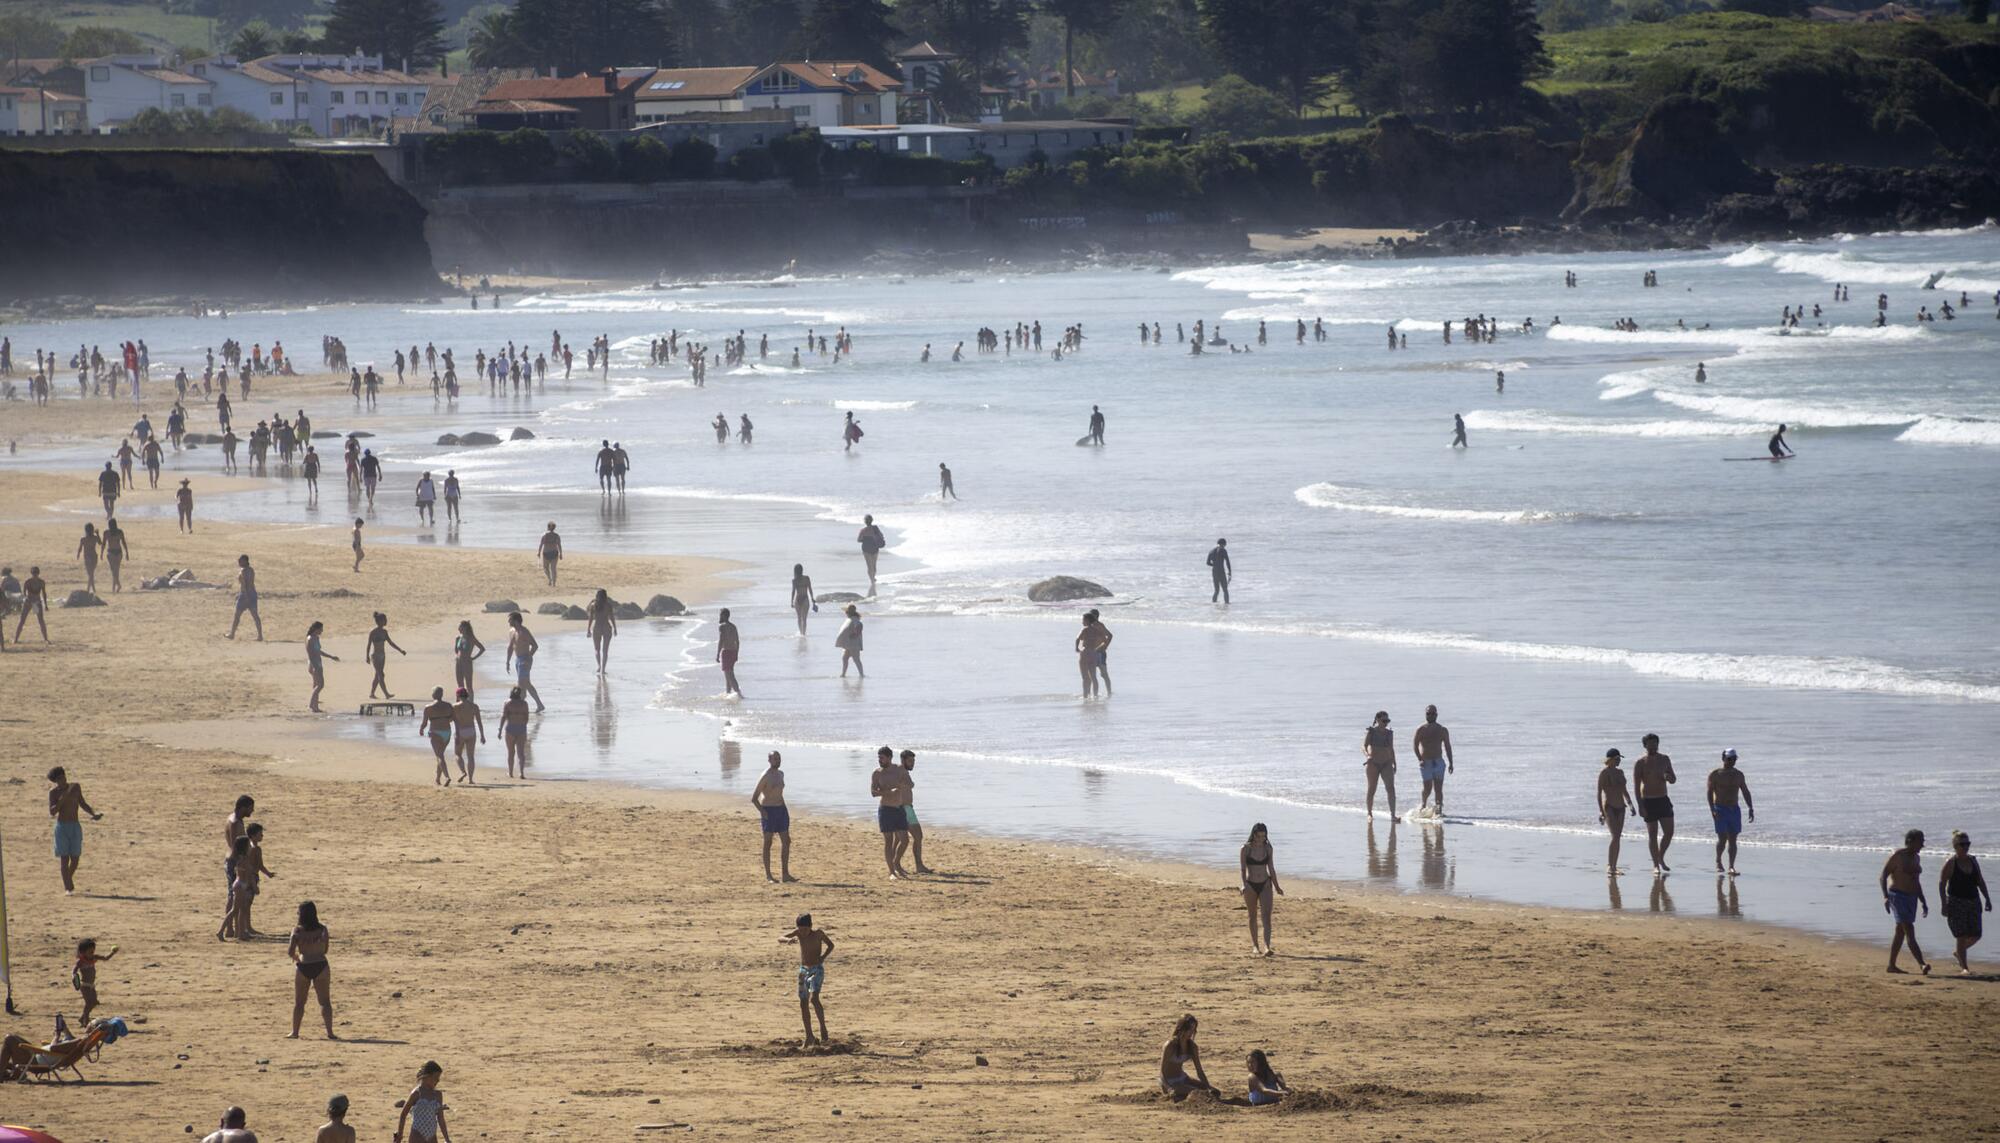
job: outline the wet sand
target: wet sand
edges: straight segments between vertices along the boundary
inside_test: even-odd
[[[439,1059],[455,1138],[626,1138],[642,1125],[681,1124],[726,1138],[801,1126],[888,1139],[1040,1138],[1606,1135],[1638,1128],[1673,1138],[1929,1138],[1974,1136],[2000,1119],[1991,1031],[2000,1003],[1994,983],[1884,976],[1881,951],[1790,934],[1370,894],[1292,882],[1277,911],[1279,957],[1253,960],[1230,875],[932,830],[925,853],[939,877],[888,882],[872,827],[798,808],[792,886],[763,882],[750,808],[730,799],[589,782],[507,782],[497,742],[482,755],[480,788],[435,790],[427,753],[335,738],[304,712],[303,627],[314,617],[329,623],[329,709],[353,712],[368,686],[359,651],[368,611],[385,610],[410,657],[389,664],[399,698],[449,683],[448,630],[462,616],[501,654],[499,617],[476,613],[487,598],[578,600],[599,584],[628,599],[665,589],[697,607],[723,590],[727,564],[570,554],[563,590],[549,593],[530,554],[381,543],[355,576],[340,527],[217,526],[180,538],[168,518],[136,525],[134,575],[184,565],[217,582],[242,550],[259,566],[268,644],[227,643],[228,592],[109,594],[106,608],[50,613],[53,639],[0,657],[9,761],[1,801],[17,1006],[5,1029],[38,1038],[78,1003],[66,980],[77,938],[122,946],[99,976],[104,1011],[144,1021],[86,1072],[102,1085],[3,1089],[5,1117],[72,1140],[200,1136],[228,1103],[242,1104],[263,1140],[308,1140],[327,1094],[347,1092],[364,1136],[388,1133],[418,1063]],[[217,944],[221,820],[241,792],[257,796],[271,868],[256,921],[281,938],[297,900],[315,899],[331,933],[338,1042],[285,1040],[293,982],[280,939]],[[1303,1096],[1273,1111],[1199,1102],[1175,1109],[1153,1095],[1160,1043],[1181,1011],[1199,1014],[1209,1078],[1240,1097],[1243,1054],[1262,1046]],[[41,563],[57,598],[82,580],[69,560],[80,518],[43,519],[56,500],[90,502],[88,475],[49,477],[0,473],[5,563]],[[837,940],[824,994],[836,1048],[801,1054],[791,950],[775,940],[805,910]],[[63,897],[49,851],[41,772],[63,763],[106,819],[89,825],[77,896]],[[547,700],[572,709],[595,701],[587,671],[539,675]],[[627,738],[619,748],[671,765],[714,765],[678,744]],[[573,624],[541,617],[536,633],[574,641]],[[624,640],[667,637],[647,621],[624,625]],[[500,697],[483,689],[490,730]]]

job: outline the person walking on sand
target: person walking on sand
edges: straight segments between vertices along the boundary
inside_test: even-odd
[[[944,462],[939,462],[940,480],[940,501],[948,498],[952,500],[959,499],[955,491],[951,472]]]
[[[462,486],[454,470],[448,470],[443,485],[443,494],[446,507],[448,524],[461,522],[460,505]]]
[[[908,834],[909,848],[917,874],[930,874],[935,872],[924,864],[922,853],[923,832],[914,805],[914,768],[916,764],[916,752],[905,748],[900,755],[901,768],[904,772],[902,799]],[[900,849],[898,856],[900,865]]]
[[[429,471],[424,471],[415,485],[415,502],[420,521],[435,526],[435,505],[437,497],[436,485]]]
[[[407,655],[406,651],[396,644],[388,631],[386,613],[374,612],[373,617],[375,626],[368,632],[365,656],[375,670],[368,697],[375,698],[378,688],[383,699],[394,698],[387,685],[385,672],[387,649],[392,648],[400,655]]]
[[[455,686],[469,694],[474,691],[474,662],[486,652],[486,648],[476,635],[472,623],[468,620],[462,620],[458,625],[453,647]]]
[[[1229,603],[1229,588],[1233,573],[1225,539],[1218,539],[1215,546],[1207,556],[1206,563],[1211,570],[1212,580],[1212,603],[1219,601],[1225,604]]]
[[[192,521],[194,501],[189,479],[183,478],[176,493],[176,502],[178,526],[180,531],[190,534],[194,531]]]
[[[1709,773],[1706,794],[1717,834],[1716,849],[1716,872],[1736,876],[1737,841],[1743,826],[1743,811],[1747,807],[1750,823],[1755,821],[1754,802],[1746,779],[1737,766],[1738,754],[1733,748],[1721,753],[1721,766]],[[1725,871],[1724,860],[1725,848],[1727,852],[1727,866]],[[1744,805],[1737,805],[1739,794]]]
[[[508,621],[510,632],[504,665],[515,673],[517,686],[535,700],[537,713],[546,709],[533,683],[531,675],[533,659],[539,648],[538,642],[526,626],[520,611],[509,612]]]
[[[517,778],[516,766],[518,761],[518,777],[525,780],[528,761],[528,748],[527,729],[529,712],[522,688],[518,685],[510,688],[508,698],[501,710],[501,728],[509,778]]]
[[[427,1061],[419,1070],[417,1087],[412,1090],[404,1102],[393,1139],[394,1143],[404,1143],[407,1124],[409,1143],[449,1143],[449,1134],[446,1122],[446,1104],[438,1088],[442,1075],[442,1068],[436,1061]]]
[[[309,698],[309,711],[320,714],[319,700],[325,681],[322,659],[328,659],[339,662],[339,657],[323,650],[322,637],[325,627],[324,622],[315,620],[308,628],[305,645],[309,674],[312,686]]]
[[[1435,793],[1436,815],[1443,817],[1444,779],[1448,773],[1455,772],[1455,763],[1448,729],[1438,722],[1438,713],[1435,705],[1428,705],[1425,710],[1425,722],[1413,733],[1412,748],[1419,762],[1420,776],[1423,784],[1420,811],[1429,806]]]
[[[302,462],[302,475],[306,482],[308,494],[308,503],[316,503],[321,462],[315,446],[308,444]]]
[[[907,846],[908,823],[903,792],[908,773],[896,766],[893,749],[885,745],[878,750],[878,769],[871,774],[870,796],[878,798],[878,830],[882,834],[885,863],[891,879],[902,879],[908,876],[900,864],[900,856]]]
[[[49,770],[46,776],[51,785],[48,795],[48,813],[54,820],[54,856],[58,859],[60,877],[66,894],[74,893],[74,879],[83,852],[83,831],[79,813],[88,813],[94,821],[100,821],[103,816],[88,803],[79,784],[68,781],[65,768],[59,766]]]
[[[1646,752],[1634,763],[1633,777],[1640,812],[1647,825],[1649,849],[1656,877],[1671,872],[1665,858],[1674,834],[1674,810],[1667,788],[1677,781],[1670,758],[1658,752],[1659,735],[1650,733],[1641,738]]]
[[[843,610],[847,620],[836,637],[835,646],[841,650],[841,677],[846,679],[849,663],[855,667],[858,677],[865,679],[865,670],[862,664],[861,654],[863,647],[863,625],[857,606],[850,604]]]
[[[1628,811],[1636,809],[1627,785],[1626,776],[1621,766],[1622,754],[1615,748],[1607,750],[1597,783],[1597,798],[1600,822],[1608,826],[1611,836],[1607,858],[1607,874],[1615,876],[1621,872],[1617,864],[1621,846],[1622,834]]]
[[[818,605],[814,597],[812,582],[804,572],[802,564],[795,564],[791,584],[789,601],[796,616],[799,636],[807,635],[807,619],[809,612],[817,612]]]
[[[238,556],[238,591],[230,630],[225,637],[234,640],[241,619],[246,612],[250,615],[255,626],[257,641],[262,642],[261,617],[259,613],[255,573],[247,553]]]
[[[606,589],[598,588],[586,609],[586,628],[592,641],[599,675],[605,674],[608,667],[608,654],[611,641],[618,633],[615,612],[616,604],[610,598]]]
[[[1186,1014],[1176,1023],[1172,1036],[1163,1049],[1159,1076],[1160,1088],[1178,1104],[1197,1090],[1216,1094],[1216,1089],[1207,1081],[1195,1039],[1198,1023],[1193,1014]],[[1186,1072],[1191,1067],[1194,1073],[1191,1079]]]
[[[107,517],[113,514],[115,503],[121,492],[122,483],[118,473],[114,471],[112,462],[107,461],[97,478],[99,494]]]
[[[300,903],[297,914],[297,924],[290,934],[285,955],[294,963],[294,1004],[290,1040],[299,1038],[308,992],[316,996],[325,1027],[327,1040],[338,1040],[333,1028],[333,1014],[330,999],[330,976],[327,957],[330,935],[319,919],[315,902],[308,900]]]
[[[329,1099],[327,1106],[328,1123],[318,1129],[313,1143],[356,1143],[356,1133],[354,1128],[346,1124],[345,1119],[350,1107],[350,1100],[345,1094],[336,1094]]]
[[[557,523],[550,521],[545,532],[538,541],[538,553],[548,584],[553,587],[557,582],[558,565],[562,558],[562,541],[557,532]]]
[[[455,711],[450,701],[445,698],[444,688],[438,687],[433,689],[432,700],[421,712],[419,734],[428,738],[437,765],[433,784],[444,786],[452,784],[445,752],[451,741],[455,718]]]
[[[97,952],[97,941],[87,938],[78,942],[72,973],[72,986],[79,994],[83,1002],[79,1023],[88,1026],[92,1013],[99,1005],[96,983],[97,964],[112,959],[118,951],[116,945],[101,955]]]
[[[353,521],[351,546],[354,557],[352,571],[358,574],[364,557],[364,551],[362,539],[362,533],[365,521],[357,516]]]
[[[750,798],[750,803],[758,810],[762,837],[762,859],[767,881],[790,883],[796,880],[789,872],[790,826],[789,810],[784,800],[785,777],[780,753],[772,750],[767,757],[767,771],[761,777]],[[780,877],[773,877],[771,869],[771,847],[774,836],[780,843]]]
[[[1930,912],[1922,884],[1920,853],[1925,841],[1924,832],[1914,829],[1906,832],[1903,848],[1894,851],[1886,861],[1879,877],[1885,911],[1893,916],[1895,923],[1887,971],[1896,974],[1904,974],[1897,962],[1901,948],[1906,942],[1923,975],[1929,975],[1931,967],[1924,958],[1918,943],[1915,927],[1920,907],[1925,918]]]
[[[813,1033],[812,1017],[816,1014],[819,1021],[819,1043],[830,1044],[821,998],[825,976],[825,960],[834,950],[834,941],[825,932],[815,928],[810,913],[797,916],[794,930],[779,938],[780,944],[797,944],[800,955],[797,984],[800,1012],[805,1034],[803,1046],[809,1048],[816,1042]]]
[[[725,694],[735,694],[739,699],[743,696],[735,674],[735,667],[740,654],[740,637],[737,627],[730,619],[731,611],[724,607],[719,613],[717,633],[717,646],[716,659],[720,663],[725,687]]]
[[[86,591],[95,594],[96,590],[95,578],[101,547],[101,540],[93,523],[86,522],[83,526],[83,532],[76,552],[83,565],[86,577]]]
[[[1396,765],[1393,734],[1389,727],[1390,717],[1386,711],[1377,711],[1371,726],[1364,732],[1364,771],[1367,785],[1366,802],[1368,816],[1372,821],[1378,784],[1386,791],[1389,815],[1393,822],[1397,816],[1394,780]]]
[[[1282,895],[1283,891],[1278,881],[1266,824],[1260,822],[1253,825],[1245,845],[1239,850],[1239,870],[1242,895],[1248,915],[1253,954],[1269,957],[1275,955],[1272,940],[1272,917],[1275,895]],[[1262,940],[1260,945],[1259,918],[1262,922]]]
[[[877,569],[879,553],[886,547],[886,540],[882,531],[874,522],[872,515],[864,515],[864,525],[857,535],[857,541],[860,545],[869,580],[868,596],[872,598],[877,594]]]
[[[454,752],[462,785],[473,785],[476,766],[476,746],[486,742],[482,711],[465,688],[456,690],[456,701],[453,706]]]
[[[18,647],[25,624],[31,613],[35,619],[45,644],[49,642],[46,620],[47,603],[48,599],[46,581],[41,577],[39,566],[31,566],[29,576],[22,584],[22,593],[19,605],[21,609],[17,622],[14,639]]]
[[[1992,899],[1977,858],[1970,853],[1971,841],[1966,832],[1954,830],[1952,836],[1953,853],[1943,864],[1939,883],[1942,907],[1950,930],[1956,942],[1954,954],[1962,976],[1971,975],[1966,954],[1983,937],[1982,898],[1984,911],[1992,911]]]

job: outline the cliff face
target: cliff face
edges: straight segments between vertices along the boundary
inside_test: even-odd
[[[424,209],[367,156],[281,150],[224,152],[195,150],[37,151],[0,151],[0,242],[9,272],[0,278],[0,297],[34,299],[68,295],[102,298],[181,294],[204,298],[245,300],[394,298],[433,295],[440,290],[423,232]]]

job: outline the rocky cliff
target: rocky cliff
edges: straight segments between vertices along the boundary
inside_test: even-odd
[[[416,297],[441,292],[423,232],[424,209],[370,157],[299,150],[219,151],[183,150],[52,151],[0,150],[0,246],[8,272],[0,278],[0,297],[29,300],[76,295],[96,299],[175,295],[239,302]]]

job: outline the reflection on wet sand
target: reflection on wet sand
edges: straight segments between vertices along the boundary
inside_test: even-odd
[[[1741,908],[1736,878],[1718,875],[1716,881],[1717,905],[1718,915],[1722,917],[1735,918],[1741,916]]]
[[[1367,825],[1367,866],[1369,875],[1374,878],[1394,881],[1397,876],[1396,843],[1396,821],[1392,818],[1387,829],[1386,846],[1378,846],[1375,822],[1371,817]]]
[[[1610,873],[1607,877],[1608,907],[1612,912],[1622,911],[1624,907],[1622,899],[1621,882],[1619,876]]]
[[[1667,887],[1667,877],[1654,877],[1650,897],[1650,908],[1653,913],[1671,913],[1675,911],[1675,907]]]
[[[720,768],[723,778],[733,778],[738,772],[742,763],[742,751],[740,743],[730,738],[718,739]]]
[[[615,743],[618,715],[616,704],[612,700],[611,688],[607,676],[597,676],[595,696],[590,719],[592,741],[602,757],[608,760]]]
[[[1423,851],[1420,878],[1420,884],[1429,889],[1449,889],[1455,881],[1455,863],[1445,850],[1445,829],[1442,823],[1425,825],[1421,830]]]

